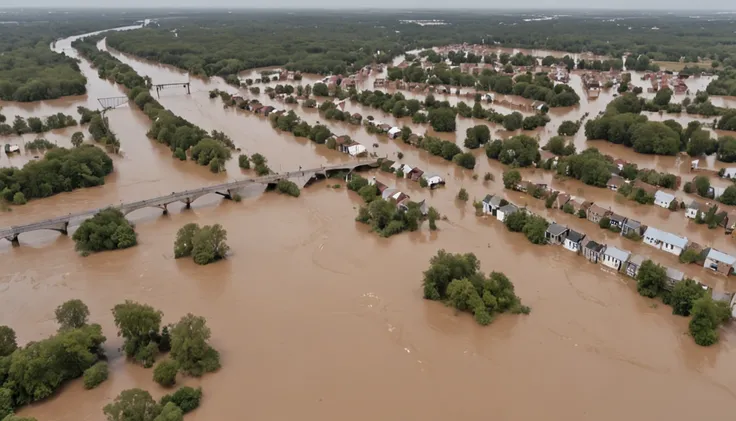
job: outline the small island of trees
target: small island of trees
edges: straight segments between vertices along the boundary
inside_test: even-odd
[[[226,244],[227,236],[226,230],[219,224],[201,227],[195,223],[190,223],[185,225],[178,231],[174,245],[174,252],[175,258],[188,257],[192,257],[195,263],[202,265],[206,265],[225,258],[229,250],[229,246]]]
[[[515,295],[513,283],[501,272],[491,272],[490,276],[484,275],[480,270],[480,262],[473,253],[459,254],[448,253],[444,250],[440,250],[435,256],[430,259],[430,267],[424,272],[423,287],[425,299],[442,301],[460,311],[472,313],[479,324],[486,325],[491,323],[496,314],[507,312],[528,314],[532,309],[521,304],[521,300]]]
[[[76,242],[75,247],[82,255],[86,255],[96,252],[129,248],[137,244],[137,235],[132,224],[126,220],[121,211],[113,208],[109,208],[100,212],[91,218],[84,221],[74,233],[72,239]]]

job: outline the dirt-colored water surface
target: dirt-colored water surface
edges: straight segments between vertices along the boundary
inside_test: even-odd
[[[424,229],[382,240],[354,221],[359,198],[345,188],[333,189],[320,182],[307,188],[299,198],[253,192],[239,204],[211,195],[198,200],[190,211],[173,208],[168,216],[153,208],[132,213],[141,244],[129,250],[79,257],[70,238],[51,232],[23,234],[20,248],[0,242],[0,323],[14,327],[22,344],[55,333],[54,308],[67,299],[80,298],[90,306],[92,320],[103,324],[112,371],[109,380],[93,391],[85,391],[80,381],[72,382],[51,399],[20,410],[20,415],[37,417],[41,421],[102,421],[102,407],[125,388],[142,387],[158,397],[167,391],[152,382],[152,372],[125,361],[109,309],[128,298],[162,309],[166,324],[189,312],[207,317],[213,344],[222,354],[222,371],[182,382],[204,387],[203,406],[185,417],[190,421],[241,418],[264,420],[441,420],[467,418],[510,420],[728,419],[736,402],[736,361],[733,328],[723,329],[718,346],[699,348],[687,334],[687,319],[670,314],[670,307],[638,296],[633,282],[558,247],[532,245],[521,235],[509,233],[497,220],[476,217],[470,204],[453,200],[462,185],[477,199],[492,191],[601,240],[679,268],[716,288],[733,290],[725,278],[712,276],[700,267],[680,265],[675,257],[598,229],[595,225],[543,207],[541,203],[519,193],[504,192],[500,180],[503,167],[477,151],[479,180],[472,180],[472,173],[411,147],[342,123],[326,122],[337,133],[347,133],[380,156],[406,155],[402,160],[447,177],[448,187],[433,192],[380,172],[376,177],[434,205],[448,220],[439,222],[439,232]],[[114,157],[116,169],[105,185],[35,201],[0,215],[1,227],[252,175],[237,168],[236,159],[229,161],[226,174],[215,175],[195,164],[172,159],[170,151],[145,137],[151,121],[135,108],[122,107],[109,112],[110,124],[121,140],[124,155]],[[161,92],[162,105],[204,128],[225,131],[245,153],[264,153],[274,171],[346,161],[349,157],[287,134],[277,134],[265,119],[227,108],[206,93],[213,88],[236,90],[220,80],[192,79],[191,96],[176,88]],[[479,327],[469,316],[421,298],[421,273],[438,249],[477,254],[485,271],[503,271],[515,282],[517,293],[533,312],[527,316],[503,315],[487,327]],[[547,172],[524,171],[529,179],[547,180],[555,187],[585,197],[646,222],[732,253],[736,250],[730,237],[687,222],[682,214],[616,200],[614,193],[569,181],[556,181]],[[227,260],[204,267],[173,258],[172,244],[177,230],[187,222],[224,225],[233,254]],[[94,108],[97,98],[123,95],[121,88],[99,79],[86,61],[80,66],[88,78],[88,96],[28,105],[3,104],[5,115],[44,115],[60,111],[72,113],[79,104]],[[188,80],[184,72],[111,52],[157,84]],[[574,119],[588,111],[594,117],[611,98],[603,95],[570,110],[553,110],[554,124],[538,133],[544,144],[562,119]],[[685,168],[674,158],[652,158],[602,144],[601,149],[663,169]],[[481,122],[460,118],[457,135],[440,134],[461,144],[465,129]],[[350,103],[346,108],[390,122],[395,119]],[[0,165],[21,165],[34,157],[25,154],[8,159],[3,155]],[[321,120],[318,113],[294,107],[310,123]],[[72,128],[47,136],[65,145]],[[56,48],[74,55],[69,39],[57,42]],[[484,183],[481,176],[488,170],[497,181]],[[586,145],[580,134],[574,139],[580,150]],[[421,133],[426,129],[402,121]],[[580,89],[575,75],[570,85]]]

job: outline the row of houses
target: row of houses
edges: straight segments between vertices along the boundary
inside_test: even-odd
[[[399,210],[408,211],[411,197],[407,194],[394,187],[389,187],[385,184],[377,180],[375,176],[368,180],[369,185],[375,185],[381,198],[394,204]],[[426,200],[422,200],[419,204],[419,209],[423,216],[427,216],[429,212],[429,206],[426,202]]]
[[[555,245],[561,245],[564,249],[583,256],[592,263],[601,264],[617,272],[621,272],[633,278],[637,277],[641,265],[647,260],[644,256],[632,254],[630,251],[610,245],[603,244],[588,238],[586,234],[572,229],[564,225],[552,222],[545,232],[545,238],[548,244]],[[499,196],[493,195],[487,195],[483,201],[483,213],[494,215],[498,220],[503,222],[510,215],[516,212],[527,212],[527,210],[510,203]],[[736,258],[711,248],[704,251],[704,267],[720,273],[730,273],[736,263]],[[678,283],[686,279],[683,272],[674,268],[665,266],[666,273],[667,287],[671,289]],[[736,295],[729,293],[720,293],[712,292],[712,298],[729,302],[736,318]],[[673,238],[668,241],[677,242]],[[653,229],[649,227],[647,232]]]
[[[403,174],[403,177],[411,180],[417,182],[421,179],[424,179],[431,190],[445,184],[445,180],[439,175],[432,173],[427,173],[417,166],[412,166],[408,164],[401,163],[388,160],[384,160],[383,164],[389,167],[390,171],[395,174],[399,173]]]

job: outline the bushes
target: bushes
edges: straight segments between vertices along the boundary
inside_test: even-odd
[[[558,128],[558,135],[563,136],[574,136],[578,131],[580,127],[580,122],[575,122],[568,120],[564,120]]]
[[[250,162],[247,155],[243,154],[240,154],[238,158],[240,168],[245,170],[250,169]]]
[[[469,197],[469,196],[465,188],[461,188],[458,193],[456,199],[459,200],[464,201],[468,201]]]
[[[165,360],[158,363],[154,369],[153,374],[153,380],[160,385],[165,387],[169,387],[173,386],[176,382],[176,376],[179,368],[177,363],[172,360]]]
[[[276,188],[280,193],[289,195],[293,197],[300,197],[300,191],[298,187],[294,182],[287,180],[281,180],[277,182]]]
[[[127,221],[122,213],[116,209],[109,208],[84,221],[74,233],[72,238],[75,242],[75,248],[83,254],[127,248],[137,245],[137,236],[131,223]]]
[[[227,237],[227,231],[219,224],[201,227],[197,224],[191,223],[185,225],[178,231],[174,246],[174,257],[178,258],[192,256],[195,263],[202,265],[212,263],[225,258],[230,248],[226,243]]]
[[[467,152],[468,153],[462,153],[458,154],[453,157],[453,162],[458,165],[464,168],[473,170],[476,164],[476,160],[475,156],[471,153]]]
[[[527,167],[538,161],[540,156],[539,151],[539,146],[535,138],[525,135],[516,135],[504,141],[496,140],[487,144],[485,148],[486,154],[489,158],[498,160],[507,165],[513,165],[521,167]]]
[[[96,387],[103,382],[108,378],[108,364],[105,362],[98,362],[93,366],[84,371],[83,378],[84,385],[85,389],[92,389]]]
[[[186,386],[179,389],[173,394],[163,396],[160,401],[161,406],[165,406],[170,402],[175,404],[185,413],[190,412],[198,407],[200,403],[202,395],[202,391],[201,387],[196,389]]]
[[[689,331],[696,344],[703,346],[709,346],[718,342],[719,336],[718,329],[719,325],[727,321],[730,317],[730,309],[727,302],[715,302],[710,296],[703,296],[693,301],[691,313],[692,318],[689,324]]]
[[[507,312],[529,314],[530,308],[522,305],[515,293],[513,283],[501,272],[492,272],[488,278],[479,271],[480,263],[474,254],[453,254],[440,250],[436,255],[430,259],[430,267],[424,272],[423,287],[425,299],[444,301],[458,310],[473,313],[477,322],[483,326],[491,323],[495,314]]]

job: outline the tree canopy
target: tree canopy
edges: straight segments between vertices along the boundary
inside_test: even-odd
[[[152,365],[159,347],[154,341],[157,337],[161,325],[162,312],[155,309],[148,305],[126,300],[124,303],[118,304],[112,309],[115,324],[118,329],[118,336],[124,337],[124,342],[123,349],[127,357],[132,358],[148,367]]]
[[[217,224],[201,227],[197,224],[191,223],[185,225],[178,231],[174,246],[174,252],[175,258],[187,257],[192,256],[195,263],[202,265],[212,263],[225,258],[229,250],[229,246],[226,244],[227,236],[227,232],[221,225]]]
[[[87,319],[90,313],[88,308],[85,303],[78,299],[74,299],[67,301],[58,307],[55,311],[56,319],[60,326],[60,330],[79,328],[87,324]]]
[[[75,242],[75,248],[83,254],[127,248],[137,245],[137,236],[131,223],[127,221],[121,211],[113,208],[108,208],[98,213],[94,216],[84,221],[74,233],[72,238]]]
[[[207,343],[211,334],[210,330],[206,325],[206,320],[202,317],[195,316],[191,314],[186,314],[171,330],[171,358],[178,366],[181,371],[192,376],[200,376],[208,372],[214,371],[220,368],[219,353]]]

